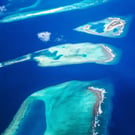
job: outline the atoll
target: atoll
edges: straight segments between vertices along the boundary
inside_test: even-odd
[[[71,81],[49,87],[39,91],[35,92],[28,97],[26,99],[22,104],[19,110],[9,126],[2,135],[39,135],[96,135],[105,135],[107,132],[107,124],[109,119],[107,112],[111,113],[107,106],[110,105],[110,96],[105,92],[112,89],[110,87],[101,85],[102,83],[99,81],[86,82],[80,81]],[[105,108],[102,106],[106,106]]]
[[[75,64],[88,63],[107,64],[116,64],[120,57],[120,52],[117,48],[111,47],[109,46],[111,45],[101,44],[95,44],[87,42],[83,42],[85,43],[78,43],[74,44],[68,43],[70,44],[64,44],[55,46],[45,49],[33,52],[34,53],[27,54],[18,58],[13,59],[3,62],[0,63],[0,67],[3,67],[17,63],[18,63],[31,60],[38,62],[38,65],[43,67],[52,66],[57,66]]]
[[[132,17],[128,17],[130,16],[126,17],[109,17],[102,20],[101,20],[94,22],[90,22],[81,26],[78,27],[73,30],[75,30],[80,32],[84,32],[88,34],[91,34],[101,36],[115,38],[119,37],[123,37],[127,33],[129,24]]]

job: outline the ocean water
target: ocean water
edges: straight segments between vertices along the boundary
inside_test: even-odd
[[[134,0],[132,0],[129,2],[125,0],[110,0],[109,2],[89,8],[52,14],[48,15],[38,16],[32,18],[28,18],[23,20],[6,23],[0,23],[0,60],[1,62],[16,58],[32,52],[50,47],[56,45],[68,43],[78,43],[82,42],[103,43],[109,44],[121,50],[121,57],[118,63],[113,65],[105,65],[93,63],[89,63],[70,65],[66,65],[54,67],[39,67],[36,62],[31,60],[7,66],[0,69],[0,134],[6,129],[16,113],[19,108],[21,104],[30,94],[46,87],[72,80],[89,81],[107,79],[111,82],[114,88],[114,93],[112,99],[112,109],[111,116],[108,127],[109,135],[135,135],[135,123],[134,125],[135,117],[135,60],[134,62],[135,54],[135,49],[134,45],[135,41],[134,37],[135,33],[134,17],[135,13],[135,4]],[[112,38],[100,36],[78,32],[73,30],[75,28],[88,22],[100,20],[111,16],[132,16],[131,23],[130,21],[129,27],[125,36],[121,38]],[[44,32],[44,31],[51,32],[50,40],[46,42],[43,41],[38,38],[37,33]],[[51,3],[47,0],[47,5],[49,5],[44,8],[50,8],[57,7],[61,4],[63,6],[67,4],[71,4],[72,2],[65,3],[60,1],[58,2]],[[18,3],[8,9],[12,10],[10,11],[17,9],[15,8],[20,8],[20,3],[16,0],[11,0],[15,3]],[[24,2],[21,6],[24,7],[39,0],[30,0],[28,3]],[[9,0],[1,0],[0,3],[1,6],[6,4]],[[40,9],[44,9],[43,5],[39,5],[36,10]],[[2,17],[6,14],[3,14]]]

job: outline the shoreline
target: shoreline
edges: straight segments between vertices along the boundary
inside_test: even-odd
[[[98,116],[102,114],[103,112],[101,108],[101,106],[103,102],[105,97],[104,96],[106,92],[105,89],[93,87],[94,86],[91,86],[87,88],[89,89],[89,90],[96,94],[97,98],[97,100],[94,106],[94,108],[93,112],[94,118],[92,122],[92,135],[98,135],[99,134],[96,130],[96,128],[100,126],[100,121],[98,120]]]

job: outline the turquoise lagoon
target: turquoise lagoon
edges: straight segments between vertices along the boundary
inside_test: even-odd
[[[46,8],[47,7],[42,5],[46,5],[47,1],[41,0],[37,0],[37,1],[33,3],[29,3],[29,5],[27,5],[27,1],[21,1],[21,2],[23,6],[20,5],[16,7],[17,2],[14,0],[10,0],[5,7],[6,11],[2,14],[0,21],[1,23],[5,23],[17,21],[26,19],[31,18],[38,16],[41,16],[51,14],[64,12],[69,11],[78,10],[87,8],[99,5],[100,4],[102,4],[108,1],[109,0],[79,0],[75,1],[75,0],[71,2],[67,2],[65,5],[65,2],[58,1],[56,2],[61,4],[59,5],[58,3],[58,7],[54,7],[57,5],[55,1],[51,1],[51,3],[49,2],[50,9],[46,9]],[[9,9],[14,9],[13,11]],[[24,5],[27,7],[23,7]],[[40,5],[40,9],[39,7]],[[52,3],[54,4],[51,4]]]
[[[131,22],[132,16],[116,16],[118,17],[114,16],[116,17],[109,17],[102,20],[99,20],[94,22],[90,22],[86,24],[80,26],[74,29],[75,31],[82,32],[89,34],[91,34],[99,36],[114,38],[120,38],[126,36],[126,35],[128,31],[130,22]]]
[[[124,65],[116,67],[121,57],[121,50],[115,44],[116,39],[104,40],[110,38],[120,38],[126,36],[129,27],[130,21],[132,18],[130,15],[112,16],[113,14],[105,16],[104,15],[100,18],[101,20],[96,19],[95,21],[88,22],[84,20],[82,24],[76,21],[76,25],[70,27],[69,31],[78,34],[78,35],[70,35],[79,38],[75,41],[71,41],[61,42],[61,44],[47,42],[48,47],[39,47],[38,49],[26,52],[18,55],[20,57],[12,57],[4,61],[0,62],[0,67],[2,71],[8,70],[10,65],[17,64],[27,61],[34,61],[39,67],[49,67],[47,68],[41,69],[42,71],[47,69],[53,67],[54,72],[57,72],[57,66],[62,66],[68,68],[64,65],[74,65],[88,63],[92,63],[86,68],[87,64],[85,65],[85,69],[80,69],[80,65],[73,71],[70,70],[70,76],[77,68],[80,71],[76,72],[85,78],[80,78],[84,81],[71,81],[65,82],[65,80],[75,80],[72,78],[76,78],[79,80],[76,76],[64,80],[60,80],[61,84],[53,83],[58,85],[47,87],[35,92],[32,87],[32,92],[24,101],[13,119],[2,135],[108,135],[109,124],[111,115],[112,107],[111,101],[113,93],[111,84],[107,80],[103,81],[85,81],[86,80],[93,80],[93,78],[87,77],[93,74],[96,76],[114,78],[113,73],[122,74],[121,78],[118,76],[118,85],[124,85],[124,83],[119,81],[124,75],[125,71],[130,71],[124,69]],[[74,0],[66,2],[60,1],[61,0],[51,2],[47,0],[47,6],[46,1],[42,0],[29,0],[31,1],[21,0],[18,4],[18,0],[9,0],[6,4],[0,7],[0,22],[3,27],[11,25],[14,29],[19,22],[15,21],[22,21],[22,23],[26,23],[25,28],[29,27],[27,23],[31,22],[31,18],[70,11],[85,9],[104,4],[110,0]],[[79,35],[78,32],[81,32],[98,36],[103,36],[101,37],[89,38],[82,41],[82,38],[77,36]],[[102,72],[97,72],[99,68],[106,69],[101,76],[97,74]],[[92,74],[90,69],[94,64],[98,64],[98,69],[95,67]],[[54,76],[53,72],[51,76],[45,74],[42,79],[47,79]],[[51,24],[49,19],[47,26],[55,26],[55,22],[51,22]],[[43,34],[39,39],[42,41],[49,41],[50,39],[42,39]],[[41,28],[39,29],[41,30],[50,32],[50,30]],[[56,76],[56,80],[59,79],[59,71]],[[33,82],[32,77],[27,81]],[[24,19],[29,19],[29,21],[23,22]],[[21,32],[22,27],[17,27]],[[5,81],[6,87],[9,84]],[[42,25],[41,26],[46,24],[45,20]],[[87,70],[87,72],[82,72],[82,70]],[[5,71],[3,76],[6,78]],[[122,70],[119,72],[116,70],[118,69]],[[91,18],[93,14],[89,14]],[[31,29],[35,29],[33,25]],[[82,74],[84,73],[89,73],[86,75]],[[8,40],[7,35],[5,39]],[[115,40],[114,43],[110,41]],[[82,16],[84,15],[82,14],[78,13]],[[38,23],[38,29],[40,26]],[[15,94],[15,100],[16,98],[16,92]],[[36,30],[32,33],[37,32]],[[35,69],[33,74],[36,72]],[[12,31],[17,32],[12,29]],[[21,44],[20,46],[26,44]],[[17,23],[10,23],[15,22]],[[10,24],[3,24],[8,23]],[[36,26],[36,25],[32,22]]]
[[[119,61],[121,53],[120,49],[118,49],[109,45],[105,44],[95,44],[87,42],[83,42],[85,43],[79,43],[73,44],[71,43],[54,46],[53,46],[49,48],[33,52],[34,53],[27,54],[18,58],[13,59],[3,62],[0,63],[0,67],[3,67],[18,63],[26,61],[32,60],[37,62],[39,66],[43,67],[54,66],[68,65],[75,64],[89,63],[104,64],[115,64]]]
[[[33,93],[25,99],[16,115],[9,126],[2,135],[59,135],[103,135],[107,134],[107,127],[111,110],[110,111],[111,106],[112,86],[108,82],[104,81],[69,81],[64,83],[49,87]]]

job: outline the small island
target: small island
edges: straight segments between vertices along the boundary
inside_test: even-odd
[[[101,20],[94,22],[90,22],[81,26],[78,27],[73,30],[75,30],[80,32],[84,32],[90,34],[101,36],[114,38],[118,38],[119,36],[119,38],[125,36],[128,30],[129,24],[131,20],[132,17],[130,16],[126,16],[128,17],[109,17],[102,20]]]

